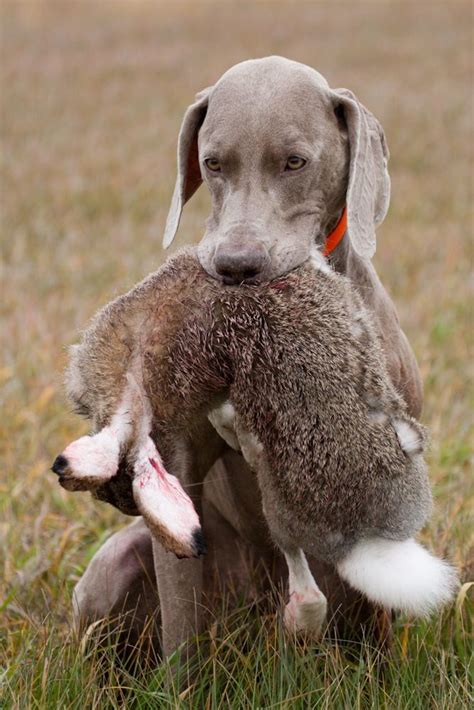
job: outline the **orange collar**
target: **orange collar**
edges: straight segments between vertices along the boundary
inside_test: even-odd
[[[347,209],[348,208],[344,207],[341,217],[337,224],[330,234],[326,238],[325,245],[323,251],[323,255],[326,257],[330,255],[340,243],[347,229]]]

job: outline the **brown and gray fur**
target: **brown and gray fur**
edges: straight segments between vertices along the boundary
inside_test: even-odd
[[[197,556],[204,551],[198,527],[177,536],[160,515],[142,485],[134,485],[144,435],[150,435],[168,469],[186,483],[186,468],[195,433],[223,402],[230,402],[235,412],[234,430],[245,457],[257,475],[265,518],[272,537],[284,553],[289,567],[290,599],[285,610],[286,629],[319,638],[326,614],[326,599],[310,573],[304,553],[337,567],[342,562],[341,573],[375,600],[424,614],[449,600],[455,585],[455,573],[443,562],[434,560],[413,541],[409,551],[390,548],[381,573],[398,564],[396,585],[379,585],[378,576],[382,541],[410,541],[430,512],[431,496],[423,456],[423,429],[406,413],[406,406],[391,384],[370,317],[348,280],[330,270],[318,253],[303,266],[273,281],[235,287],[223,286],[205,272],[191,249],[171,259],[161,270],[100,311],[74,351],[68,373],[68,390],[77,409],[93,419],[96,432],[110,430],[117,412],[127,400],[125,439],[117,430],[121,447],[118,472],[104,485],[97,487],[93,476],[77,485],[78,470],[67,457],[75,445],[69,446],[53,465],[62,485],[71,490],[91,488],[95,496],[113,503],[129,514],[142,512],[158,545],[181,556]],[[406,586],[420,555],[431,579]],[[89,455],[88,438],[77,441],[74,461],[81,466],[77,448]],[[129,397],[131,376],[140,396]],[[168,493],[158,485],[163,502]],[[377,550],[365,550],[366,541]]]
[[[198,95],[185,114],[179,136],[178,176],[165,236],[166,245],[172,242],[183,206],[205,179],[213,200],[211,219],[199,253],[202,265],[210,274],[219,278],[218,269],[233,268],[237,279],[249,265],[275,277],[307,260],[313,243],[320,244],[338,220],[344,203],[348,205],[349,227],[345,237],[329,259],[334,269],[348,277],[369,310],[380,340],[390,379],[412,416],[419,416],[422,405],[421,381],[415,358],[398,321],[397,314],[369,259],[375,248],[375,226],[381,222],[388,205],[387,143],[380,124],[349,90],[332,90],[318,71],[276,56],[236,65],[215,84]],[[107,547],[100,550],[78,584],[75,595],[78,617],[84,626],[107,613],[108,589],[112,578],[114,594],[110,601],[110,610],[134,608],[143,590],[140,575],[125,573],[138,556],[144,563],[149,581],[145,594],[147,601],[159,593],[163,625],[163,648],[166,654],[176,649],[188,636],[202,629],[205,623],[204,605],[213,597],[233,588],[250,600],[260,598],[270,581],[277,585],[287,572],[279,551],[269,542],[257,482],[240,454],[229,449],[206,420],[195,433],[188,452],[186,482],[192,485],[211,552],[203,559],[177,561],[154,545],[154,566],[148,565],[152,540],[144,523],[132,525],[115,534]],[[329,601],[329,616],[337,622],[340,633],[366,633],[378,615],[377,610],[352,591],[331,566],[312,559],[309,563]],[[301,176],[304,184],[276,181],[269,183],[272,161],[293,148],[290,125],[314,156]],[[216,179],[203,169],[206,148],[217,122],[224,161],[228,161],[230,170]],[[99,495],[120,505],[119,477]],[[389,639],[390,622],[385,616],[378,639]],[[267,571],[261,577],[255,572],[260,565]]]

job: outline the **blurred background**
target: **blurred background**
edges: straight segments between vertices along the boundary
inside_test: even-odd
[[[59,641],[69,628],[71,587],[99,545],[128,519],[107,506],[92,503],[87,494],[71,494],[59,489],[48,467],[67,442],[87,431],[87,425],[71,414],[61,388],[67,348],[98,307],[158,266],[164,257],[160,243],[175,176],[176,142],[182,115],[197,91],[213,83],[232,64],[247,59],[278,53],[316,67],[334,87],[349,87],[383,124],[391,153],[392,201],[388,216],[379,230],[375,267],[396,303],[402,324],[418,357],[426,389],[423,421],[432,429],[430,460],[437,505],[425,538],[438,553],[451,555],[469,579],[471,469],[469,459],[472,432],[471,341],[472,318],[470,285],[472,212],[472,3],[455,2],[255,2],[57,2],[2,3],[1,92],[2,176],[1,180],[2,322],[0,515],[3,629],[8,657],[19,659],[26,642],[50,617]],[[199,240],[210,201],[202,187],[186,207],[176,246]]]

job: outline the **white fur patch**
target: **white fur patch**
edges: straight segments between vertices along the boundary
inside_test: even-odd
[[[419,433],[409,422],[402,420],[395,420],[393,423],[402,449],[408,454],[414,454],[421,453],[423,449],[422,441],[421,441]]]
[[[350,329],[351,333],[356,340],[360,339],[364,332],[359,321],[357,320],[353,320],[350,326]]]
[[[68,460],[68,475],[93,485],[99,485],[113,477],[117,471],[119,460],[120,445],[117,437],[110,427],[106,427],[94,436],[84,436],[74,441],[64,450],[63,455]]]
[[[221,438],[232,448],[237,451],[239,451],[240,447],[235,430],[235,410],[231,402],[228,401],[219,407],[211,411],[208,415],[208,419]]]
[[[63,453],[68,462],[68,477],[76,478],[93,486],[99,485],[109,480],[116,474],[118,468],[120,451],[122,446],[130,437],[132,433],[132,426],[130,420],[130,411],[133,393],[127,388],[117,411],[113,416],[109,424],[94,436],[84,436],[73,442],[67,447]]]
[[[458,584],[457,573],[448,563],[434,556],[414,540],[395,541],[378,538],[372,538],[358,543],[344,560],[337,565],[340,575],[356,589],[364,593],[370,600],[385,607],[402,611],[417,616],[427,616],[437,608],[445,604],[451,600]]]
[[[322,272],[328,275],[333,274],[332,270],[327,261],[317,246],[313,245],[310,251],[310,262],[314,269]]]
[[[368,412],[368,417],[373,421],[378,424],[384,424],[387,420],[388,417],[384,411],[380,409],[369,409]]]
[[[248,465],[253,471],[257,471],[259,466],[264,449],[263,445],[254,433],[247,431],[239,431],[238,435],[238,439],[242,454]]]

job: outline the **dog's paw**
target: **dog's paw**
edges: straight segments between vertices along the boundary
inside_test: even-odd
[[[107,427],[94,436],[84,436],[71,443],[55,460],[51,470],[59,476],[59,482],[66,490],[86,490],[100,486],[114,476],[118,470],[120,447],[117,437]]]
[[[321,638],[323,632],[327,611],[327,602],[326,598],[322,592],[316,589],[308,589],[303,592],[292,592],[289,601],[284,610],[284,623],[286,631],[290,634],[309,639],[310,640],[317,640]]]
[[[181,558],[190,557],[198,557],[206,552],[204,540],[198,515],[191,500],[182,487],[178,479],[165,470],[160,456],[152,440],[148,438],[147,442],[139,450],[134,468],[133,492],[136,505],[155,538],[169,551]]]

